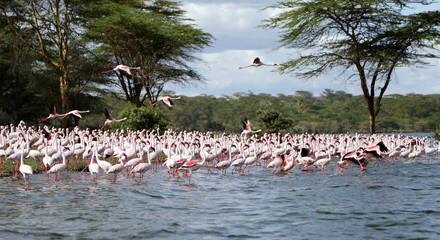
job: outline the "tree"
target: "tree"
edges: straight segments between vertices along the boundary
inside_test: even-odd
[[[146,101],[150,104],[156,101],[167,83],[176,83],[182,85],[203,81],[202,77],[190,67],[188,63],[199,59],[191,54],[199,51],[210,44],[212,36],[193,26],[190,19],[184,18],[185,11],[180,9],[180,3],[162,0],[150,1],[141,1],[137,0],[127,1],[123,4],[116,1],[101,0],[92,2],[88,6],[95,19],[88,27],[88,37],[103,51],[107,51],[113,59],[111,66],[122,64],[139,67],[141,68],[130,77],[117,74],[117,84],[123,92],[126,99],[137,106],[143,105]]]
[[[261,110],[257,111],[258,121],[261,122],[260,126],[262,127],[264,132],[267,133],[285,133],[290,131],[293,127],[293,121],[289,118],[287,118],[283,116],[278,112],[277,111],[272,109],[273,110],[265,110],[267,111]]]
[[[412,4],[428,4],[432,1],[422,0],[400,0],[396,1],[376,0],[356,0],[352,1],[332,0],[302,0],[298,1],[283,1],[268,8],[280,8],[285,10],[280,14],[265,21],[263,28],[278,28],[282,30],[281,37],[282,46],[301,49],[303,54],[282,64],[278,70],[282,73],[288,73],[299,70],[298,75],[303,78],[316,77],[334,68],[341,68],[343,72],[348,74],[347,81],[355,77],[359,80],[369,115],[369,128],[370,134],[375,133],[375,121],[380,111],[382,99],[391,81],[395,69],[404,66],[418,66],[428,64],[424,60],[428,58],[437,58],[438,55],[433,54],[431,50],[435,50],[439,38],[440,11],[430,11],[405,15],[403,10],[408,10]],[[380,93],[376,96],[377,89]]]
[[[2,15],[6,16],[10,27],[16,34],[19,38],[38,54],[51,70],[57,74],[59,81],[61,102],[62,104],[62,111],[67,111],[68,107],[68,71],[67,66],[69,51],[69,44],[71,36],[73,32],[74,13],[69,6],[69,1],[56,0],[40,1],[24,1],[17,0],[13,1],[9,1],[9,5],[2,7]]]

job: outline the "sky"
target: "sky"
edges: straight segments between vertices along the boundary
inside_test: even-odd
[[[190,96],[205,95],[212,95],[217,97],[233,95],[240,92],[258,94],[263,93],[275,96],[279,94],[288,95],[294,95],[298,91],[308,91],[317,97],[326,89],[341,91],[355,95],[362,95],[359,82],[348,83],[344,77],[331,73],[315,78],[304,80],[291,73],[282,75],[274,70],[274,67],[268,66],[239,69],[239,67],[251,64],[255,57],[259,57],[262,62],[269,64],[286,62],[298,53],[298,49],[292,49],[280,48],[279,35],[278,30],[269,30],[260,28],[262,21],[278,14],[279,10],[274,9],[262,10],[266,7],[277,3],[277,1],[269,0],[184,0],[181,7],[187,12],[186,16],[194,20],[193,25],[214,36],[212,46],[206,48],[201,52],[194,55],[203,61],[189,63],[189,65],[205,78],[205,82],[185,87],[170,85],[164,90],[174,91],[178,95]],[[438,80],[440,76],[440,60],[432,60],[430,65],[419,68],[397,68],[385,95],[396,94],[406,95],[410,93],[421,94],[440,94],[440,84]],[[440,3],[432,4],[430,9],[440,9]]]

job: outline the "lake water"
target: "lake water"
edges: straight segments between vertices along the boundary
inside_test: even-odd
[[[317,168],[310,172],[300,171],[297,167],[288,174],[275,173],[261,166],[251,168],[250,173],[236,174],[207,173],[205,168],[193,173],[190,185],[187,177],[169,178],[167,171],[163,169],[145,174],[143,183],[120,175],[115,184],[101,176],[96,184],[92,184],[88,173],[63,173],[58,183],[48,181],[44,173],[30,176],[30,188],[24,189],[22,177],[0,179],[0,229],[1,239],[195,239],[440,239],[440,156],[411,160],[385,161],[371,163],[361,177],[358,167],[352,166],[341,175],[334,164],[326,168],[323,175]]]

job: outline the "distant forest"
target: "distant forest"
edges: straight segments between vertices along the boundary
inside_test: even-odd
[[[339,133],[352,132],[368,133],[368,114],[363,96],[354,96],[345,92],[326,89],[320,96],[315,96],[309,91],[298,91],[293,95],[287,95],[279,94],[275,96],[268,94],[259,94],[239,92],[229,96],[218,97],[207,95],[191,97],[182,96],[182,99],[175,100],[173,109],[169,110],[161,103],[157,105],[157,109],[164,113],[169,122],[168,127],[180,131],[211,131],[233,133],[238,133],[242,131],[242,119],[246,118],[251,121],[253,129],[261,129],[265,132],[322,133]],[[434,132],[440,130],[440,94],[425,95],[417,94],[408,94],[406,95],[387,95],[383,102],[382,108],[377,120],[377,133],[400,133],[423,132]],[[79,123],[80,127],[93,129],[100,128],[105,119],[100,105],[98,109],[91,109],[92,113],[84,114]],[[111,109],[113,115],[117,116],[125,109],[129,107],[126,101],[107,96],[104,100]],[[0,122],[3,126],[13,122],[4,112],[0,112]],[[34,118],[28,119],[22,119],[29,125],[43,125]],[[61,120],[55,119],[43,123],[48,125],[61,126]],[[43,112],[40,117],[45,117],[49,112]],[[173,96],[174,92],[168,92],[169,96]],[[113,128],[119,127],[116,124]]]

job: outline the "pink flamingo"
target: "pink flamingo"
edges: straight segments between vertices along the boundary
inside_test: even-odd
[[[188,170],[190,173],[189,178],[189,182],[188,182],[190,185],[190,181],[192,173],[192,172],[197,170],[202,167],[206,160],[204,157],[202,161],[197,160],[193,160],[185,162],[179,169],[180,170]]]
[[[149,106],[153,106],[155,105],[161,101],[162,101],[169,110],[172,110],[172,105],[174,105],[173,101],[172,100],[180,99],[183,97],[178,97],[174,98],[167,96],[165,96],[159,99],[159,100]]]
[[[148,171],[152,167],[151,162],[151,158],[148,158],[148,163],[142,162],[138,164],[133,168],[131,170],[129,173],[134,175],[135,173],[139,173],[140,175],[140,181],[142,184],[143,180],[143,174]]]
[[[108,168],[110,169],[106,172],[108,176],[111,172],[112,173],[114,174],[113,183],[115,183],[117,176],[118,173],[122,171],[124,167],[123,160],[119,159],[119,163],[114,165],[112,167]]]
[[[259,57],[256,57],[251,65],[240,67],[238,68],[241,69],[247,68],[249,67],[253,67],[268,66],[277,66],[277,64],[265,64],[262,62],[261,61]]]
[[[113,71],[117,71],[121,74],[127,76],[129,78],[133,77],[132,76],[131,73],[131,69],[140,69],[140,67],[129,67],[125,65],[119,64],[121,65],[118,65],[114,68],[110,70],[101,72],[102,73],[108,73]]]
[[[380,141],[380,142],[372,146],[370,146],[365,149],[364,148],[365,157],[368,159],[374,158],[375,159],[379,158],[381,159],[383,154],[389,151],[388,149],[382,141]]]
[[[64,116],[64,114],[60,114],[56,113],[56,107],[52,104],[50,104],[50,113],[48,117],[41,119],[37,120],[40,122],[46,121],[47,120],[51,118],[62,117]]]
[[[106,126],[109,124],[116,122],[120,122],[125,120],[128,118],[126,117],[125,117],[122,119],[117,120],[112,117],[106,108],[105,109],[105,115],[107,120],[106,121],[102,127],[101,126],[101,130]]]
[[[261,131],[261,129],[254,131],[251,129],[251,124],[250,122],[246,117],[243,121],[242,119],[243,128],[243,132],[240,134],[245,135],[249,133],[256,133]]]
[[[73,115],[79,118],[82,118],[81,114],[84,113],[88,113],[91,111],[89,110],[82,111],[78,110],[73,110],[67,113],[63,114],[63,116],[59,118],[61,120],[65,118],[65,117],[69,115]]]

